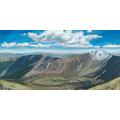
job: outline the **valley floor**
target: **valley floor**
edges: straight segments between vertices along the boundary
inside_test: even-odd
[[[5,80],[0,80],[0,89],[3,90],[74,90],[74,87],[72,86],[79,86],[79,83],[70,84],[66,84],[52,85],[37,84],[33,84],[31,83],[24,85],[26,84],[15,83],[17,82],[12,82]],[[120,90],[120,78],[115,78],[117,79],[114,79],[108,82],[104,83],[100,85],[95,85],[97,86],[92,87],[89,89],[87,90]]]
[[[0,80],[0,89],[3,90],[29,90],[33,88],[28,87],[28,86],[17,83],[13,82],[11,82],[4,80]]]

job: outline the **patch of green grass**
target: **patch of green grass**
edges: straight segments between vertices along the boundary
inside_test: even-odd
[[[114,79],[106,83],[104,83],[100,85],[98,85],[92,88],[89,89],[94,90],[120,90],[120,78],[115,78],[117,79]]]
[[[13,82],[11,82],[4,80],[0,80],[0,89],[7,90],[28,90],[33,89],[25,85]]]

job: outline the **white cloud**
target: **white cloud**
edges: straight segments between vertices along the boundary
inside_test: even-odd
[[[29,46],[29,43],[28,42],[22,43],[11,42],[7,43],[8,42],[4,42],[0,45],[3,47],[24,47]]]
[[[91,33],[93,31],[91,30],[87,30],[87,33]]]
[[[48,48],[50,47],[50,45],[40,44],[42,43],[35,44],[26,42],[22,43],[10,42],[11,43],[4,42],[0,44],[2,45],[0,46],[5,47],[35,47],[35,48],[39,47],[43,47]]]
[[[107,48],[116,48],[120,47],[120,44],[107,44],[109,45],[105,45],[102,47]]]
[[[58,43],[58,45],[61,45],[67,47],[65,46],[70,47],[90,47],[93,45],[89,43],[91,42],[89,41],[93,41],[91,40],[101,38],[103,37],[96,34],[93,34],[85,35],[83,31],[75,32],[74,32],[71,30],[49,30],[47,31],[46,31],[38,35],[36,33],[30,32],[28,33],[28,37],[35,41],[39,42],[40,41],[54,41]]]
[[[3,47],[12,47],[16,45],[16,43],[14,42],[9,43],[5,42],[0,45]]]
[[[34,40],[37,40],[39,36],[35,33],[31,32],[29,32],[28,35],[28,37]]]
[[[41,48],[47,48],[51,47],[51,45],[38,43],[39,44],[29,44],[30,47],[35,47],[38,48],[36,47]]]

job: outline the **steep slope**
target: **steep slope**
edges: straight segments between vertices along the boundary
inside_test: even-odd
[[[87,89],[98,84],[109,81],[115,78],[120,76],[120,57],[114,56],[102,50],[100,51],[96,51],[84,54],[78,56],[61,58],[51,57],[44,55],[29,55],[21,57],[14,62],[14,63],[9,66],[2,76],[2,78],[7,79],[11,81],[19,82],[23,83],[28,84],[33,87],[33,85],[38,88],[42,86],[46,87],[47,89],[51,88],[52,89],[61,88],[80,89]]]
[[[19,78],[25,74],[31,69],[32,69],[32,68],[36,62],[37,61],[43,56],[39,55],[41,56],[35,55],[37,56],[30,55],[29,56],[25,56],[21,57],[14,62],[8,69],[4,75],[4,77],[8,78],[6,77],[11,78]]]
[[[52,60],[53,61],[48,61],[47,64],[44,60],[43,62],[39,61],[38,61],[36,66],[28,73],[27,72],[26,77],[28,77],[39,74],[39,75],[42,74],[59,74],[59,75],[61,74],[65,76],[73,75],[75,74],[81,76],[89,76],[89,74],[92,75],[95,71],[95,74],[97,70],[98,71],[104,67],[107,62],[111,57],[113,56],[109,54],[109,57],[107,54],[106,59],[104,55],[103,57],[105,58],[100,59],[97,52],[96,53],[96,54],[91,53],[87,53],[79,56],[77,56],[70,58],[71,57],[65,58],[61,58],[60,60],[60,58]],[[98,56],[99,58],[99,59],[98,60]]]
[[[7,78],[20,78],[22,77],[30,71],[35,67],[38,66],[38,65],[40,61],[40,68],[41,66],[40,70],[44,69],[47,63],[50,61],[57,59],[58,58],[53,58],[48,56],[40,55],[26,55],[28,56],[23,56],[17,59],[8,69],[4,74],[3,76]]]
[[[15,61],[15,58],[4,58],[6,59],[0,58],[0,77],[6,72],[4,71],[8,71],[7,70],[11,64]]]

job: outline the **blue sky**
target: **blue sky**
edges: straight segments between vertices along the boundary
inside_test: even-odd
[[[117,51],[119,51],[120,47],[120,30],[71,30],[73,31],[69,30],[0,30],[0,51],[3,52],[46,52],[59,52],[64,53],[65,51],[70,52],[76,53],[84,51],[87,51],[95,49],[103,49],[116,52]]]

